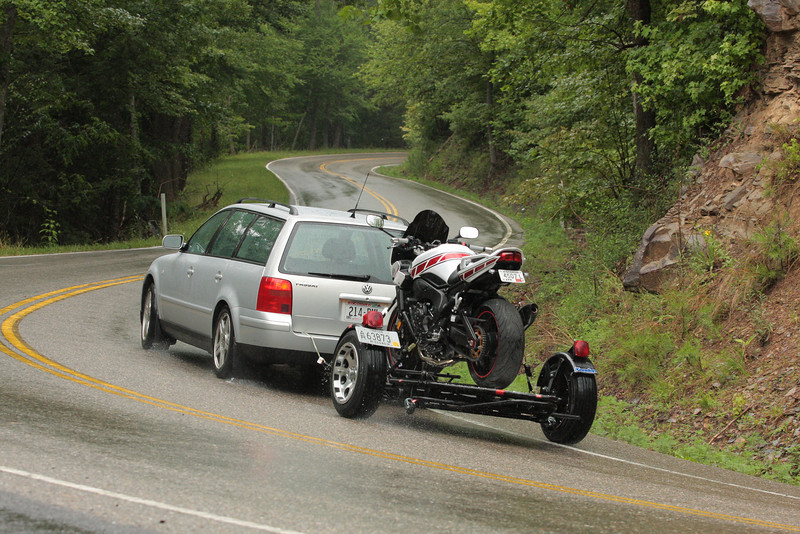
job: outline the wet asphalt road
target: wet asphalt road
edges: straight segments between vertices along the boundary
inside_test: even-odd
[[[420,410],[410,417],[397,405],[383,405],[372,418],[359,422],[339,418],[326,396],[305,387],[299,375],[285,368],[256,369],[246,377],[222,382],[213,375],[209,355],[180,343],[166,351],[142,351],[138,334],[139,276],[162,249],[0,259],[0,320],[2,327],[0,398],[0,531],[6,532],[430,532],[767,532],[800,531],[800,489],[651,453],[590,435],[575,448],[549,444],[534,424]],[[393,157],[385,154],[285,160],[271,165],[302,203],[324,204],[326,190],[347,209],[360,190],[343,176],[360,183],[365,170]],[[434,197],[414,184],[371,176],[366,185],[375,194],[362,196],[370,209],[396,208],[402,217],[411,218],[420,207],[445,206],[479,228],[490,246],[509,235],[507,227],[491,214],[480,216],[473,204],[458,208],[451,197]],[[464,225],[452,215],[444,215],[453,228]],[[318,185],[300,171],[323,179]]]

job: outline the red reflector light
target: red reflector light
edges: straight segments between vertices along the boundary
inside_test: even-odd
[[[257,303],[257,311],[285,314],[292,314],[292,283],[286,280],[268,277],[262,277],[258,292]]]
[[[362,321],[362,325],[368,328],[377,329],[382,328],[383,324],[383,315],[379,312],[375,310],[371,310],[364,314]]]
[[[521,252],[517,251],[508,251],[500,253],[500,261],[509,262],[519,263],[521,264],[523,260]]]
[[[523,257],[521,251],[506,251],[500,253],[497,264],[498,268],[502,269],[517,270],[521,268],[523,261]]]
[[[576,357],[583,358],[589,357],[590,353],[589,344],[585,341],[579,340],[574,342],[573,349],[573,353]]]

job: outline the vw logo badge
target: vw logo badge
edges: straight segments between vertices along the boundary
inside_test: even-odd
[[[364,284],[362,287],[362,291],[363,293],[368,295],[371,294],[373,289],[371,285],[369,284]]]

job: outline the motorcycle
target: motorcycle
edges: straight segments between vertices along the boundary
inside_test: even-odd
[[[539,421],[548,439],[564,443],[580,441],[588,432],[594,419],[597,397],[594,367],[589,359],[588,343],[577,341],[569,351],[556,353],[545,362],[539,376],[536,394],[530,382],[530,368],[524,364],[524,333],[536,318],[538,310],[534,303],[516,307],[497,293],[499,289],[513,283],[524,283],[522,251],[514,246],[493,250],[463,242],[478,236],[476,228],[462,227],[456,238],[448,240],[449,228],[440,215],[432,210],[424,210],[418,214],[400,237],[392,236],[392,273],[396,291],[394,303],[383,313],[372,311],[364,315],[361,325],[351,325],[341,336],[331,364],[330,385],[334,406],[340,415],[351,418],[369,417],[387,393],[404,399],[409,413],[422,406]],[[458,362],[466,362],[474,386],[452,382],[458,377],[442,370]],[[515,380],[524,367],[530,393],[505,392],[505,388]],[[372,224],[381,228],[380,218],[372,218]]]

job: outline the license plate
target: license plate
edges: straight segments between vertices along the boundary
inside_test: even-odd
[[[525,281],[524,274],[520,271],[498,270],[499,275],[501,282],[514,283],[524,283]]]
[[[344,300],[341,305],[341,320],[347,322],[352,322],[356,321],[360,322],[365,314],[370,311],[378,311],[383,313],[387,306],[379,304],[358,301]]]
[[[398,336],[397,332],[371,329],[360,326],[355,327],[360,342],[362,343],[392,348],[400,348],[399,336]]]

